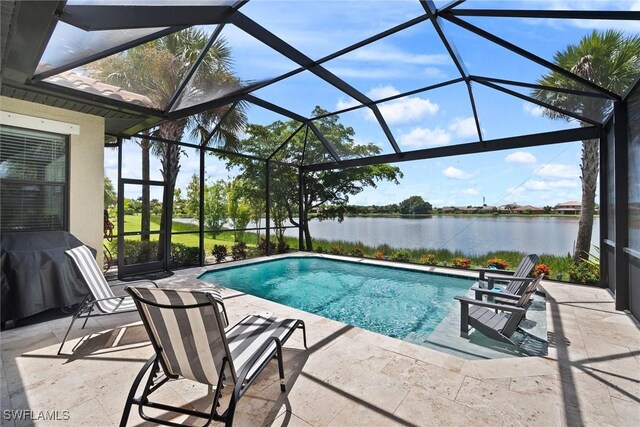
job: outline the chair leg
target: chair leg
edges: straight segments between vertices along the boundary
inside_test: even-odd
[[[460,336],[464,338],[468,338],[468,329],[469,329],[468,325],[469,305],[465,303],[462,303],[461,306],[460,330]]]
[[[84,329],[88,320],[92,312],[93,308],[93,304],[92,304],[89,309],[89,313],[88,313],[86,318],[81,329]]]
[[[152,364],[157,361],[157,355],[154,355],[147,361],[136,377],[128,394],[127,398],[121,419],[120,423],[120,427],[125,427],[128,420],[133,402],[135,398],[135,394],[144,376],[149,369]]]
[[[304,348],[307,349],[308,349],[307,342],[306,329],[304,321],[300,320],[299,319],[299,323],[298,328],[301,328],[303,333],[303,338]]]
[[[74,314],[67,330],[60,346],[58,350],[57,355],[60,355],[65,342],[74,323],[77,319],[83,308],[82,304],[81,306]]]
[[[283,351],[282,345],[280,341],[276,340],[277,351],[276,355],[278,363],[278,367],[280,380],[280,386],[281,392],[286,392],[286,387],[284,370]]]

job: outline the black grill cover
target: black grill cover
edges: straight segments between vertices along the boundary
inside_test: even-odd
[[[1,290],[1,318],[2,322],[24,318],[52,308],[60,308],[80,303],[88,293],[88,289],[77,273],[70,260],[64,252],[68,249],[84,244],[71,234],[64,231],[43,231],[41,232],[12,232],[4,233],[0,236]],[[94,256],[96,251],[92,249]]]

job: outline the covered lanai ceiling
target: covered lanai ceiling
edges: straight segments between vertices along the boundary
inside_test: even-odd
[[[458,0],[450,1],[329,1],[320,3],[325,22],[334,22],[322,37],[304,37],[307,27],[316,17],[308,2],[189,0],[71,0],[32,2],[2,1],[2,95],[103,116],[108,133],[130,137],[163,121],[183,118],[206,110],[244,102],[300,123],[324,145],[331,157],[345,167],[352,164],[342,158],[314,123],[328,115],[365,111],[384,139],[382,154],[375,162],[412,159],[445,154],[446,147],[431,148],[432,154],[402,148],[385,112],[385,105],[435,91],[456,96],[460,110],[468,111],[472,136],[458,154],[486,149],[498,149],[554,142],[573,141],[595,136],[606,117],[592,117],[555,107],[530,95],[536,88],[602,103],[604,111],[624,97],[554,64],[547,37],[544,49],[535,45],[520,46],[510,39],[507,27],[538,33],[542,39],[549,27],[541,24],[597,22],[608,28],[637,28],[640,12],[627,10],[586,10],[581,2],[571,2],[571,10],[556,7],[563,2]],[[199,53],[185,57],[179,84],[160,99],[142,84],[130,85],[101,81],[87,71],[95,61],[114,60],[128,54],[129,49],[186,29],[193,26],[206,34],[208,41]],[[347,72],[340,62],[365,57],[373,52],[385,53],[388,62],[403,65],[400,51],[389,51],[390,40],[402,44],[404,34],[423,29],[424,44],[422,52],[414,52],[416,60],[448,67],[448,72],[426,71],[420,85],[373,91],[356,83],[353,72]],[[574,121],[574,127],[548,137],[538,136],[517,139],[485,138],[483,118],[500,110],[478,102],[478,91],[489,91],[559,113]],[[253,44],[263,50],[263,57],[282,65],[280,74],[265,66],[244,67],[236,60],[238,79],[204,86],[194,83],[205,70],[208,48],[224,39],[233,54],[237,46]],[[286,85],[296,81],[335,93],[341,100],[329,113],[314,117],[309,110],[299,111],[274,93],[286,93],[289,98],[314,96],[292,90],[302,85]],[[553,71],[564,77],[565,86],[541,86],[531,74],[541,75]],[[363,18],[369,20],[362,33],[349,28],[355,14],[366,9]],[[466,47],[471,38],[483,45],[479,51]],[[384,74],[380,76],[380,88],[387,88]],[[153,82],[151,67],[148,75],[138,77]],[[368,74],[366,60],[358,72]],[[567,47],[559,42],[553,52]],[[374,70],[366,77],[376,80]],[[523,72],[505,73],[506,69]],[[599,2],[585,2],[594,7]],[[525,129],[520,135],[533,133]]]

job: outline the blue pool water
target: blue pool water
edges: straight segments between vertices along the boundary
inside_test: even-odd
[[[204,281],[239,291],[389,336],[403,339],[409,335],[428,336],[452,308],[460,304],[452,298],[456,295],[464,295],[474,282],[470,279],[430,273],[312,257],[292,257],[248,265],[221,269],[205,273],[199,278]]]

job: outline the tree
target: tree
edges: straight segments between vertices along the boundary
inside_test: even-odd
[[[174,188],[174,212],[176,212],[180,215],[184,215],[186,212],[186,201],[182,196],[182,189],[178,188]]]
[[[640,36],[625,36],[621,31],[608,30],[604,32],[594,31],[580,40],[578,44],[568,46],[565,50],[557,52],[554,57],[554,63],[613,92],[622,94],[634,80],[640,71]],[[599,165],[598,140],[584,140],[582,144],[581,171],[582,190],[581,211],[575,252],[573,258],[574,263],[579,263],[584,256],[589,253],[595,207],[595,197]],[[534,97],[557,107],[591,118],[598,119],[610,112],[611,104],[595,97],[577,96],[546,90],[537,89],[532,92]],[[584,90],[581,85],[556,72],[550,72],[539,79],[538,83],[542,85]],[[545,109],[543,114],[553,119],[571,120],[568,117],[551,110]]]
[[[426,214],[431,213],[432,209],[432,205],[424,200],[421,196],[412,196],[402,201],[399,206],[400,213],[405,214]]]
[[[205,186],[204,214],[205,230],[209,231],[213,238],[215,238],[224,225],[227,219],[227,184],[222,180],[218,180],[212,184]]]
[[[278,209],[284,209],[289,221],[303,230],[306,250],[313,250],[312,240],[309,228],[310,213],[317,210],[318,220],[335,219],[342,221],[347,210],[349,197],[360,193],[367,187],[376,187],[377,182],[385,180],[397,183],[402,174],[399,168],[384,164],[310,173],[304,175],[302,214],[298,219],[298,168],[270,162],[271,213]],[[317,119],[313,122],[327,140],[343,158],[354,158],[379,154],[382,150],[374,143],[358,144],[354,142],[354,130],[341,124],[337,115]],[[293,121],[285,122],[277,121],[267,126],[249,125],[246,131],[247,137],[243,142],[244,150],[261,157],[266,158],[299,127],[299,123]],[[305,145],[305,131],[300,131],[275,155],[274,160],[298,163],[302,160],[307,164],[326,162],[333,160],[321,142],[309,131]],[[257,192],[265,195],[265,168],[263,164],[240,158],[228,158],[228,167],[239,166],[242,179]],[[328,112],[317,106],[311,116],[322,116]],[[304,159],[299,158],[304,152]]]
[[[111,207],[116,205],[117,201],[117,195],[112,182],[109,177],[105,176],[104,179],[104,209],[108,209]]]
[[[199,218],[200,196],[200,185],[199,178],[197,174],[193,174],[187,186],[186,190],[186,194],[185,209],[188,215],[193,218]]]
[[[155,108],[162,110],[166,109],[184,77],[208,43],[209,35],[200,29],[192,27],[128,50],[121,54],[91,63],[87,67],[87,71],[92,77],[148,97]],[[180,141],[187,130],[202,141],[233,150],[238,148],[238,135],[244,127],[246,120],[244,104],[240,103],[225,119],[218,128],[217,133],[208,139],[208,131],[228,112],[229,106],[215,108],[181,119],[163,122],[152,134],[161,138],[172,141]],[[181,100],[203,99],[216,93],[228,92],[240,88],[241,82],[231,71],[231,51],[224,38],[218,38],[209,49],[183,93]],[[151,142],[151,149],[161,160],[161,172],[166,186],[168,198],[164,201],[166,209],[161,218],[161,229],[170,231],[173,214],[173,197],[180,166],[181,149],[175,144]],[[167,237],[170,245],[171,233],[160,234]],[[161,252],[165,246],[161,240],[159,247]]]
[[[231,222],[233,227],[234,241],[238,242],[241,241],[244,234],[244,230],[250,221],[251,214],[251,210],[249,206],[245,201],[245,198],[243,194],[243,185],[242,180],[237,179],[229,184],[228,191],[228,200],[227,211],[228,217]]]

